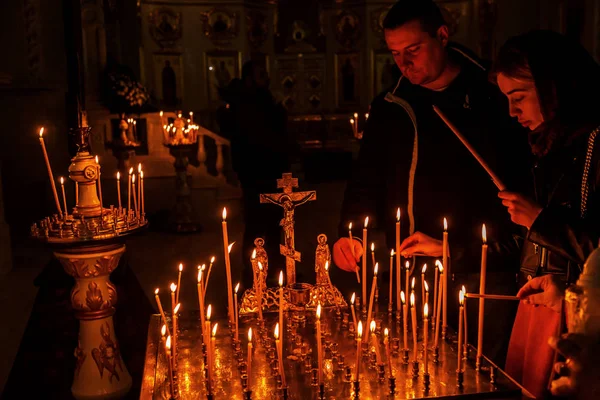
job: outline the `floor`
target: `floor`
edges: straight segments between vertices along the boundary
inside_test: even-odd
[[[165,291],[170,283],[176,281],[178,263],[184,264],[181,287],[182,310],[198,309],[197,302],[196,282],[197,264],[207,263],[213,255],[217,257],[211,276],[206,302],[215,304],[216,312],[223,312],[224,304],[222,293],[218,288],[225,285],[225,272],[222,261],[223,257],[221,227],[220,221],[216,217],[214,222],[204,226],[202,233],[181,235],[150,230],[144,234],[128,240],[126,257],[144,291],[153,303],[154,288],[158,287]],[[49,250],[28,241],[13,244],[14,269],[0,278],[0,301],[5,305],[3,327],[0,331],[0,394],[5,384],[17,351],[33,305],[37,291],[32,282],[52,257]],[[345,183],[342,179],[325,182],[304,182],[300,181],[302,190],[317,190],[319,200],[304,205],[296,211],[296,248],[303,253],[303,263],[297,268],[305,268],[307,272],[313,271],[317,234],[326,233],[331,246],[335,241],[339,214]],[[244,226],[239,213],[234,213],[228,227],[230,242],[240,241]],[[235,247],[231,255],[233,280],[241,275],[242,255]],[[331,279],[346,279],[345,274],[334,274]],[[216,215],[220,215],[220,210],[214,210]]]

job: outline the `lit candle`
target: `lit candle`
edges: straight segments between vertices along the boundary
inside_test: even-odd
[[[377,282],[378,263],[376,263],[374,269],[374,274],[370,296],[368,311],[367,317],[367,321],[371,321],[372,311],[372,310]],[[369,338],[367,334],[367,339]]]
[[[234,309],[235,329],[235,338],[236,342],[239,341],[239,328],[238,324],[239,320],[238,309],[238,305],[237,294],[239,289],[240,283],[238,282],[235,287],[234,292]]]
[[[279,367],[280,373],[282,380],[282,387],[286,387],[285,372],[283,361],[282,342],[280,339],[279,331],[280,333],[280,326],[278,322],[275,327],[274,334],[276,345],[277,355],[278,353]]]
[[[144,172],[142,171],[141,170],[140,174],[141,202],[141,214],[142,216],[145,215],[145,203],[144,184]]]
[[[209,367],[210,369],[210,373],[209,375],[211,380],[210,384],[211,390],[213,386],[214,378],[215,362],[216,336],[218,325],[218,323],[215,323],[213,327],[212,332],[210,344],[211,350],[210,352],[211,356]]]
[[[162,109],[159,113],[160,119],[161,121],[161,125],[164,125],[163,117],[163,113]]]
[[[422,268],[421,278],[422,290],[421,289],[422,304],[425,304],[425,275],[427,268],[427,264],[424,264]]]
[[[349,228],[349,234],[350,246],[353,258],[353,261],[356,262],[356,258],[353,241],[352,230],[352,225],[353,227],[352,221],[349,225],[348,230]],[[355,271],[358,283],[360,284],[360,276],[358,268],[356,268]]]
[[[435,342],[434,346],[437,348],[439,344],[440,327],[441,323],[441,317],[442,299],[444,294],[443,289],[444,291],[444,268],[440,263],[438,266],[440,275],[438,291],[437,304],[436,310],[435,337],[434,342]]]
[[[42,127],[39,132],[39,139],[45,161],[54,198],[58,213],[62,218],[62,213],[60,204],[53,176],[52,170],[50,164],[43,137],[44,128]]]
[[[68,216],[68,211],[66,199],[64,184],[64,178],[60,176],[60,180],[62,195],[64,207],[64,213],[65,217]]]
[[[316,314],[316,328],[317,340],[317,344],[318,366],[317,364],[318,372],[318,381],[320,385],[322,383],[323,361],[322,349],[321,330],[321,323],[320,319],[321,315],[321,307],[320,302],[317,307]]]
[[[262,305],[263,290],[262,285],[262,280],[259,280],[260,284],[258,285],[257,302],[257,309],[260,322],[261,321],[263,320]],[[258,261],[259,272],[259,276],[262,275],[263,267],[260,261]]]
[[[393,248],[390,253],[390,265],[389,286],[389,293],[388,312],[392,313],[393,307],[393,281],[394,253],[395,255]]]
[[[212,307],[210,304],[207,306],[207,310],[204,329],[205,337],[205,342],[207,354],[207,361],[211,360],[212,355],[210,339],[211,328],[211,321]]]
[[[204,291],[206,292],[206,290],[208,286],[208,282],[212,268],[213,265],[215,261],[215,257],[213,256],[210,261],[206,279]],[[231,249],[235,242],[232,242],[228,247],[228,255],[231,251]]]
[[[131,211],[131,194],[132,180],[133,168],[132,166],[129,170],[128,192],[127,198],[128,202],[128,211],[127,209],[128,217],[126,218],[129,218],[129,215]]]
[[[444,217],[443,224],[444,222],[443,242],[442,265],[446,272],[443,276],[443,305],[442,303],[443,311],[443,336],[447,328],[447,305],[448,297],[447,299],[448,287],[448,276],[450,273],[448,262],[448,226],[447,219]]]
[[[166,345],[165,343],[168,367],[168,371],[170,382],[170,386],[171,398],[175,398],[174,382],[173,371],[173,365],[171,357],[171,336],[169,335],[166,340]]]
[[[458,349],[457,354],[458,352],[457,363],[457,371],[462,371],[462,359],[463,355],[461,349],[462,349],[463,333],[463,329],[464,307],[464,292],[461,290],[459,293],[459,315],[458,338]],[[479,352],[479,347],[478,350]]]
[[[401,215],[399,207],[396,214],[396,222],[395,226],[396,230],[396,251],[395,249],[396,257],[396,303],[397,317],[398,319],[400,314],[401,308],[401,300],[400,296],[401,288],[401,263],[399,251],[401,242],[400,219]],[[368,114],[366,114],[366,118],[368,118]],[[391,278],[390,283],[391,285]]]
[[[366,288],[367,281],[366,270],[367,262],[366,251],[364,251],[362,258],[362,307],[363,313],[366,312],[366,306],[367,286]],[[367,242],[367,232],[369,217],[366,217],[364,222],[363,235],[363,248],[366,248]]]
[[[138,216],[139,218],[141,207],[141,178],[142,166],[140,162],[138,165],[137,171],[138,170],[139,181],[137,187],[137,197],[139,209],[138,207]]]
[[[384,343],[386,354],[386,358],[389,372],[389,376],[392,377],[393,375],[391,359],[390,353],[389,336],[389,332],[388,328],[384,328]]]
[[[283,305],[284,301],[283,292],[283,271],[280,271],[278,284],[279,282],[279,326],[281,327],[282,331],[282,342],[283,340]]]
[[[427,281],[422,282],[424,283],[425,296],[425,300],[423,304],[428,304],[429,302],[429,286],[427,282]]]
[[[370,325],[370,329],[371,337],[370,339],[375,350],[376,356],[376,360],[377,364],[381,364],[381,356],[378,342],[376,332],[376,322],[373,320],[371,320]]]
[[[183,264],[181,262],[178,267],[178,278],[177,285],[176,298],[176,302],[179,302],[179,298],[181,282],[181,277],[183,268]]]
[[[365,113],[365,120],[368,120],[369,116],[369,113]]]
[[[357,383],[360,379],[359,380],[360,372],[360,358],[362,343],[362,321],[358,320],[357,331],[357,336],[356,343],[357,341],[356,353],[355,374],[355,380]]]
[[[103,214],[103,199],[101,181],[101,169],[98,156],[95,156],[95,160],[97,165],[98,177],[98,190],[100,203],[101,219],[101,225],[103,222],[102,216]],[[172,349],[174,350],[173,354],[175,354],[175,347]]]
[[[479,294],[484,296],[485,292],[486,277],[487,263],[487,249],[488,247],[487,242],[486,227],[483,223],[482,230],[482,247],[481,260],[480,281]],[[485,299],[482,296],[479,300],[478,335],[476,361],[479,364],[482,356],[483,335]]]
[[[122,207],[121,197],[120,180],[120,172],[117,172],[117,187],[118,199],[118,203],[119,213]]]
[[[353,133],[356,138],[357,134],[357,133],[355,125],[355,121],[352,117],[350,120],[350,122],[352,127]]]
[[[173,326],[173,350],[172,348],[173,360],[175,366],[178,352],[177,344],[178,330],[178,314],[180,307],[180,303],[178,303],[173,310],[172,320]]]
[[[467,305],[466,301],[467,297],[466,296],[467,292],[465,287],[463,284],[462,289],[463,294],[464,292],[465,301],[463,301],[463,311],[464,317],[463,315],[464,323],[464,342],[463,349],[464,347],[463,355],[466,361],[467,357],[468,335],[467,311]]]
[[[434,296],[432,318],[432,325],[435,326],[437,325],[437,317],[436,319],[437,311],[437,302],[438,296],[439,290],[438,292],[439,272],[439,267],[442,263],[438,260],[435,261],[434,274]]]
[[[404,349],[408,349],[408,328],[407,330],[408,324],[407,325],[408,316],[408,309],[405,296],[404,291],[401,291],[401,299],[403,310],[403,331]]]
[[[226,208],[224,208],[222,214],[222,223],[223,245],[225,262],[227,283],[228,297],[228,318],[231,323],[231,314],[233,310],[232,288],[231,267],[229,253],[228,233],[226,220],[227,214]]]
[[[406,291],[405,289],[406,296],[409,296],[410,291],[409,290],[409,285],[410,277],[409,279],[410,269],[410,264],[408,260],[405,263],[405,281]]]
[[[247,363],[247,368],[248,388],[252,387],[251,386],[251,382],[252,382],[251,378],[252,362],[252,348],[253,350],[252,341],[252,328],[249,328],[248,333],[248,337],[247,354],[248,352],[247,358],[248,356]]]
[[[423,329],[424,351],[423,357],[424,367],[424,373],[428,375],[428,340],[429,320],[428,315],[429,317],[428,303],[425,303],[423,311],[423,316],[424,320],[423,321],[424,325]]]
[[[353,321],[355,332],[357,328],[356,316],[355,311],[355,293],[352,293],[351,300],[351,310]]]
[[[177,344],[177,340],[176,336],[177,336],[176,328],[175,323],[176,325],[175,316],[175,309],[177,305],[175,297],[176,288],[177,288],[175,284],[171,282],[170,286],[171,292],[171,301],[172,309],[171,307],[172,315],[172,329],[173,329],[172,333],[173,347],[172,351],[174,360],[176,358]]]
[[[354,117],[355,131],[358,132],[358,113],[354,113]]]
[[[374,267],[376,263],[375,259],[375,255],[374,250],[375,250],[374,243],[373,241],[371,244],[371,253],[372,263],[373,267]]]
[[[333,289],[333,286],[330,278],[329,271],[329,261],[326,261],[324,267],[325,271],[329,286]]]
[[[193,124],[193,115],[194,115],[193,111],[191,111],[189,112],[190,120],[190,124]]]
[[[136,178],[136,174],[132,175],[132,192],[134,207],[134,212],[137,218],[138,216],[139,218],[139,214],[138,203],[136,193],[136,183],[135,185]]]
[[[159,290],[157,287],[155,290],[155,297],[158,308],[163,321],[167,326],[167,332],[169,336],[171,335],[164,312],[159,295]]]
[[[197,287],[199,303],[199,310],[201,321],[201,325],[202,339],[204,344],[206,345],[205,319],[204,308],[203,284],[202,282],[203,271],[199,269],[197,279]]]
[[[76,207],[78,204],[79,195],[78,188],[78,183],[79,182],[75,181],[75,189]]]
[[[413,291],[410,296],[411,318],[413,338],[413,349],[414,361],[417,361],[417,343],[418,345],[417,336],[417,322],[416,315],[415,298],[414,291]]]

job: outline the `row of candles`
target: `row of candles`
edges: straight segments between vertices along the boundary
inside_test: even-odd
[[[127,215],[133,213],[139,218],[145,214],[144,176],[141,162],[137,169],[139,178],[139,182],[136,186],[136,177],[132,166],[129,171],[129,177],[127,189]],[[64,185],[65,181],[63,176],[59,178],[64,210],[61,207],[52,170],[43,137],[44,127],[39,130],[39,140],[42,149],[53,194],[59,216],[66,218],[68,215],[68,209]],[[97,165],[98,183],[98,196],[100,201],[101,217],[103,212],[103,203],[101,173],[101,167],[99,161],[99,157],[95,155],[95,161]],[[120,172],[117,172],[116,176],[117,182],[118,204],[119,210],[122,210]],[[75,200],[76,206],[79,201],[79,197],[78,182],[75,182]],[[130,207],[133,201],[134,208]]]
[[[359,114],[354,112],[353,116],[349,121],[351,125],[353,131],[354,137],[359,138],[361,137],[361,131],[359,134],[359,128],[358,124],[359,120]],[[365,113],[364,116],[365,120],[365,124],[369,117],[369,113]]]
[[[196,134],[199,128],[199,125],[194,124],[193,119],[194,114],[191,110],[189,113],[189,118],[184,119],[182,113],[178,112],[176,120],[172,123],[165,123],[163,116],[164,115],[163,111],[160,111],[161,124],[163,128],[164,142],[168,144],[173,144],[177,145],[186,144],[191,144],[196,142],[197,138]]]

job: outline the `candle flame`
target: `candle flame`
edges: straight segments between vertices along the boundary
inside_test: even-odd
[[[178,267],[178,268],[181,273],[183,269],[183,265],[181,262]]]
[[[251,254],[251,259],[255,259],[256,257],[256,249],[254,249],[252,255]]]
[[[368,119],[369,117],[369,113],[365,113],[365,119]]]
[[[459,296],[459,303],[462,307],[464,304],[464,297],[465,293],[461,290],[460,289]]]
[[[159,290],[160,289],[156,288],[154,293],[156,294],[154,295],[158,295],[159,291]]]
[[[447,231],[448,229],[448,223],[446,218],[444,218],[443,223],[444,227],[444,231]]]
[[[197,281],[200,282],[202,281],[202,271],[203,270],[199,269],[197,277]]]
[[[349,224],[348,230],[349,229],[350,232],[352,229],[353,224],[351,221]]]
[[[98,165],[99,162],[99,159],[97,155],[95,157],[95,161]]]
[[[161,112],[159,113],[160,117],[163,117],[163,111],[159,111]]]
[[[171,348],[171,336],[169,335],[166,340],[166,347],[169,351]]]
[[[178,303],[175,308],[174,311],[175,314],[177,314],[180,308],[180,305],[182,304]]]
[[[385,328],[384,331],[384,335],[386,339],[389,335],[389,331],[388,328]]]
[[[405,264],[405,268],[408,270],[410,268],[410,264],[409,261],[406,261]]]
[[[397,209],[396,218],[398,222],[400,221],[401,213],[400,208]]]
[[[62,186],[64,183],[64,178],[62,177],[60,177],[60,182]]]
[[[249,328],[248,333],[248,341],[251,342],[252,342],[252,328]]]
[[[435,261],[435,265],[437,268],[442,267],[442,264],[440,260],[439,259]]]
[[[261,262],[259,260],[258,262],[258,266],[261,271],[263,270],[263,267]]]
[[[396,254],[395,253],[394,249],[391,249],[390,256],[391,257],[392,257]]]
[[[175,292],[177,288],[177,285],[173,283],[171,283],[170,286],[171,292]]]
[[[316,314],[317,318],[320,319],[321,313],[321,304],[319,303],[317,307]]]
[[[415,296],[413,291],[410,295],[410,306],[413,307],[414,307],[415,303]]]
[[[132,175],[132,183],[136,183],[135,182],[136,175]]]
[[[401,291],[401,301],[403,305],[404,303],[405,305],[406,301],[405,295],[403,291]]]
[[[351,125],[352,123],[353,125],[355,121],[352,117],[350,120]]]
[[[163,324],[161,330],[161,336],[163,336],[163,338],[166,334],[166,326],[167,325]]]
[[[215,257],[213,256],[210,261],[210,264],[213,264],[215,260]]]
[[[422,268],[422,274],[425,274],[427,269],[427,264],[424,264]]]
[[[193,111],[190,111],[189,114],[191,116],[195,115],[194,114]]]
[[[370,325],[370,332],[373,333],[375,332],[376,328],[376,324],[375,320],[371,320]]]
[[[444,268],[442,264],[440,263],[438,266],[438,267],[440,274],[443,274],[444,270]]]
[[[210,320],[212,312],[212,306],[210,303],[207,308],[206,315],[207,320]]]
[[[364,223],[364,228],[366,229],[368,227],[369,217],[366,217]]]
[[[378,268],[378,263],[376,263],[374,269],[374,276],[377,276]]]
[[[415,277],[413,277],[411,283],[411,289],[414,289],[415,285]]]
[[[326,261],[325,264],[324,268],[326,272],[328,271],[329,267],[329,261]]]
[[[429,310],[428,304],[426,302],[424,306],[423,314],[425,318],[428,318]]]
[[[277,341],[279,338],[279,323],[276,323],[276,325],[274,329],[274,336]]]
[[[223,221],[226,221],[227,213],[227,209],[225,208],[223,208],[222,217]]]
[[[486,226],[484,223],[482,226],[482,239],[484,244],[486,244],[487,240],[487,237]]]
[[[424,287],[426,292],[429,292],[429,287],[427,281],[424,281]]]
[[[43,137],[44,127],[41,127],[39,133],[40,138],[41,138]]]
[[[140,171],[140,179],[143,179],[144,177],[144,172],[142,171]]]
[[[231,242],[233,243],[229,244],[228,249],[228,254],[232,253],[231,252],[231,250],[233,246],[235,243],[236,242]]]
[[[374,252],[374,242],[372,242],[371,245],[371,252]]]
[[[199,264],[198,269],[199,269],[203,271],[205,271],[206,267],[206,265],[204,264],[200,265]]]
[[[462,285],[462,290],[465,294],[466,296],[466,289],[464,285]]]
[[[237,295],[240,285],[239,281],[236,285],[234,290]]]
[[[117,180],[120,180],[120,172],[117,172]]]
[[[353,114],[354,118],[358,118],[358,113],[354,112],[356,113]]]
[[[138,163],[138,169],[137,167],[138,173],[142,171],[142,167],[141,163]]]
[[[214,338],[216,336],[218,325],[218,323],[215,323],[212,330],[212,337]]]
[[[280,287],[284,286],[283,285],[283,271],[280,271],[279,275],[279,279],[278,282]]]
[[[129,170],[129,175],[133,174],[133,168],[132,166]]]
[[[362,336],[363,327],[362,326],[362,321],[360,321],[358,322],[357,331],[357,337],[360,339]]]
[[[353,306],[355,302],[355,298],[356,296],[354,292],[353,291],[351,298],[351,303]]]

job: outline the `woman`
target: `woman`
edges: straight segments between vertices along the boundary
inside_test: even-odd
[[[520,277],[523,283],[538,275],[555,274],[565,282],[573,282],[581,270],[584,261],[597,244],[600,232],[600,208],[598,191],[600,182],[600,139],[595,137],[600,130],[600,68],[583,48],[560,34],[548,31],[535,31],[510,39],[500,50],[494,70],[498,85],[509,101],[509,113],[530,130],[529,140],[536,162],[532,172],[533,180],[531,198],[522,193],[502,192],[499,195],[515,223],[527,228],[526,241],[522,254]],[[506,365],[506,370],[537,397],[545,396],[550,378],[554,354],[547,343],[549,337],[556,335],[560,328],[560,313],[550,307],[537,307],[522,301],[513,328]]]

